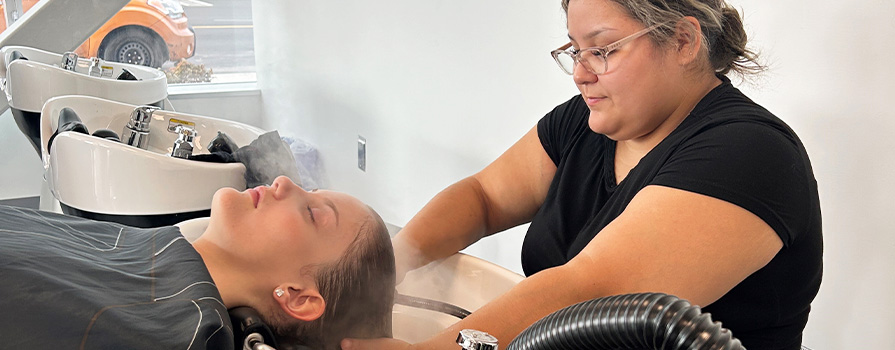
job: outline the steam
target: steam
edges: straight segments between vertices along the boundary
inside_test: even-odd
[[[325,173],[316,147],[305,140],[288,136],[282,136],[283,141],[288,145],[295,160],[301,181],[301,187],[308,191],[323,188],[325,187],[324,178]]]
[[[240,148],[234,152],[234,157],[246,166],[245,180],[247,189],[264,185],[271,185],[276,177],[281,176],[289,177],[292,181],[301,186],[302,182],[295,160],[289,147],[282,139],[277,131],[271,131],[260,136],[250,144]]]

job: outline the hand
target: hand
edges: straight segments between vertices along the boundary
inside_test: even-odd
[[[380,338],[378,339],[343,339],[341,343],[341,349],[344,350],[409,350],[414,349],[412,345],[406,342],[400,340],[389,338]]]

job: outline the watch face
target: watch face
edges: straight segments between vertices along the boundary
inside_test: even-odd
[[[497,349],[498,341],[496,338],[485,332],[471,329],[464,329],[459,332],[457,342],[463,349],[484,350],[488,350]]]

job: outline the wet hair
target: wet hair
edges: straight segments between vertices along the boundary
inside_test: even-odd
[[[287,322],[279,322],[273,327],[278,337],[282,349],[293,348],[298,345],[321,350],[340,349],[339,343],[344,338],[372,338],[391,337],[392,331],[391,316],[395,290],[395,266],[394,253],[387,228],[382,219],[374,210],[370,209],[371,215],[362,225],[356,238],[347,248],[344,254],[335,262],[314,266],[312,272],[318,289],[325,302],[324,314],[316,320],[309,322],[291,320]]]
[[[747,37],[739,12],[722,0],[608,0],[617,4],[632,18],[646,27],[661,25],[658,29],[648,35],[654,43],[661,45],[671,42],[677,22],[684,17],[691,16],[698,20],[702,29],[702,48],[706,51],[713,70],[723,75],[731,71],[744,76],[764,71],[765,67],[759,63],[757,53],[746,47]],[[562,0],[563,10],[567,13],[570,0]]]

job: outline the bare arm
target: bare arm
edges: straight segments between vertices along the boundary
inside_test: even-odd
[[[662,292],[678,296],[698,305],[707,305],[715,301],[748,276],[768,263],[782,247],[782,242],[773,230],[760,218],[740,207],[718,199],[690,192],[659,186],[649,186],[638,193],[622,214],[605,228],[573,259],[565,265],[542,271],[526,279],[508,292],[424,343],[415,344],[410,348],[429,349],[455,349],[453,342],[460,329],[470,328],[485,331],[497,337],[504,346],[528,326],[552,312],[575,303],[609,295],[642,292]],[[408,347],[398,342],[374,341],[357,343],[349,349],[395,349]]]
[[[448,187],[433,198],[399,233],[393,240],[399,279],[408,271],[453,254],[486,236],[529,221],[543,202],[556,168],[542,147],[535,126],[502,155],[483,170]]]

